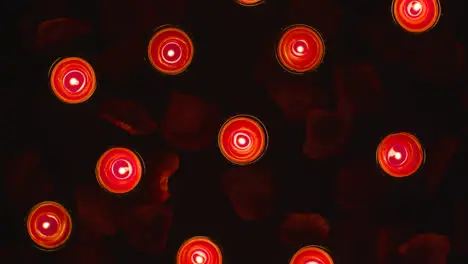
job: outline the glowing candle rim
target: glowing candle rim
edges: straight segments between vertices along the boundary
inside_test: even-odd
[[[28,235],[35,245],[44,250],[48,250],[50,251],[59,249],[62,246],[67,242],[71,235],[73,230],[73,224],[71,216],[67,209],[61,204],[57,202],[53,201],[43,201],[36,204],[30,209],[26,219],[26,224]],[[42,241],[31,234],[36,234],[36,231],[33,232],[33,224],[35,227],[36,221],[32,222],[33,218],[38,210],[46,206],[50,206],[54,207],[60,211],[63,215],[65,219],[59,219],[59,224],[63,228],[59,228],[60,233],[56,234],[56,238],[51,241],[53,241],[52,245],[48,245],[45,243],[41,243]],[[62,240],[61,242],[57,243],[57,240]],[[45,213],[38,215],[40,216],[47,213]],[[65,222],[65,225],[62,223]]]
[[[398,12],[401,5],[403,5],[406,0],[393,0],[392,2],[391,11],[394,22],[406,31],[415,34],[420,34],[428,31],[435,27],[440,19],[442,14],[441,9],[442,9],[441,5],[440,0],[416,0],[419,2],[424,1],[427,9],[427,2],[429,2],[432,7],[434,7],[433,11],[435,15],[428,24],[420,29],[411,29],[407,24],[413,26],[421,24],[421,22],[417,23],[411,23],[411,18],[406,18]],[[405,25],[400,24],[400,19],[402,20]],[[425,12],[423,11],[422,15]]]
[[[222,264],[222,259],[223,259],[221,250],[217,244],[212,240],[208,237],[204,236],[195,236],[190,238],[183,242],[181,246],[180,246],[176,255],[176,263],[179,264],[185,264],[185,263],[181,261],[183,256],[181,255],[186,251],[190,250],[192,244],[201,242],[206,244],[210,246],[212,251],[213,250],[214,250],[218,259],[218,263],[205,263],[208,264]]]
[[[170,25],[165,25],[156,29],[148,44],[147,52],[147,56],[153,68],[157,70],[162,73],[170,75],[177,75],[185,71],[191,64],[195,53],[194,48],[193,42],[191,38],[187,32],[176,26]],[[169,69],[169,67],[161,68],[159,61],[161,56],[159,51],[161,51],[162,45],[166,40],[161,41],[161,43],[155,48],[153,48],[155,42],[159,36],[167,32],[175,32],[183,37],[184,39],[180,41],[186,45],[181,45],[178,43],[181,47],[181,57],[185,57],[183,55],[184,51],[188,53],[187,59],[184,63],[183,66],[177,69]],[[153,54],[154,50],[158,51],[158,60],[153,58]],[[171,40],[177,39],[179,38],[171,38]]]
[[[312,245],[308,245],[301,248],[297,251],[295,253],[292,257],[289,263],[290,264],[300,264],[294,262],[299,260],[301,259],[297,259],[303,254],[309,252],[313,252],[319,255],[320,256],[325,258],[325,260],[321,260],[322,262],[327,261],[323,264],[334,264],[333,258],[330,255],[323,247],[319,246]]]
[[[218,133],[218,146],[222,155],[230,162],[237,165],[248,165],[256,162],[261,159],[261,158],[265,153],[268,147],[269,143],[269,139],[267,130],[263,123],[259,119],[254,116],[245,114],[238,114],[227,119],[223,124],[220,129]],[[228,126],[237,121],[246,121],[253,125],[260,132],[262,136],[262,140],[260,142],[260,147],[250,156],[254,158],[249,161],[236,161],[232,159],[225,147],[222,143],[224,138],[225,130]],[[252,141],[255,139],[249,139]]]
[[[265,3],[265,0],[235,0],[239,5],[247,7],[251,7],[258,6]]]
[[[125,194],[130,192],[136,188],[140,182],[142,177],[144,173],[144,164],[141,156],[136,152],[128,148],[122,147],[112,147],[107,150],[101,155],[96,164],[95,172],[96,178],[100,186],[105,190],[111,193],[116,194]],[[101,166],[103,161],[108,155],[115,151],[120,151],[124,154],[117,155],[122,158],[122,156],[131,158],[135,162],[136,168],[134,168],[135,174],[134,176],[129,176],[127,179],[121,180],[116,177],[114,179],[120,182],[124,180],[126,184],[131,183],[129,188],[122,189],[112,188],[105,183],[104,183],[100,176],[102,176],[100,173]]]
[[[414,134],[407,132],[394,132],[396,133],[391,133],[387,135],[380,141],[378,146],[376,150],[376,157],[377,163],[384,172],[388,175],[392,177],[399,178],[404,178],[412,175],[421,169],[423,165],[426,158],[426,154],[424,148],[421,143],[419,139]],[[418,155],[418,166],[413,170],[409,173],[396,173],[387,168],[386,164],[382,164],[383,162],[381,159],[381,151],[384,143],[390,138],[391,138],[396,136],[405,136],[410,140],[412,144],[416,145],[418,149],[417,150],[420,155]],[[413,156],[413,153],[408,154]]]
[[[94,69],[90,63],[84,59],[80,57],[61,57],[56,60],[51,66],[49,70],[49,84],[53,93],[61,102],[69,104],[78,104],[83,103],[89,100],[94,94],[96,90],[97,86],[97,79],[96,74]],[[87,78],[87,83],[88,87],[84,87],[80,93],[76,94],[69,92],[67,88],[60,89],[56,87],[55,80],[61,66],[67,66],[66,63],[72,63],[74,62],[82,66],[79,71],[84,74]],[[64,95],[72,97],[72,99],[63,99]]]
[[[282,68],[291,73],[296,74],[302,74],[316,70],[322,64],[325,57],[326,51],[326,47],[325,42],[320,32],[316,29],[306,24],[294,24],[288,26],[282,31],[278,42],[277,43],[275,51],[277,60]],[[286,59],[287,56],[283,55],[283,50],[290,45],[285,40],[287,36],[293,33],[300,30],[304,30],[309,33],[308,37],[311,38],[316,45],[317,49],[317,54],[320,56],[315,56],[313,60],[303,69],[298,69],[287,64],[292,64],[291,59]],[[306,43],[309,45],[311,43]]]

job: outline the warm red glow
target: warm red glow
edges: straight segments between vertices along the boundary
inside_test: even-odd
[[[314,246],[306,246],[295,253],[290,262],[290,264],[332,264],[334,263],[332,258],[331,257],[326,251],[321,248]]]
[[[171,27],[163,27],[155,33],[149,43],[148,50],[148,57],[154,68],[163,73],[168,74],[175,75],[180,73],[187,69],[193,59],[194,51],[193,43],[188,35],[183,31],[177,28]]]
[[[218,139],[218,144],[222,154],[231,162],[240,165],[246,165],[254,162],[261,158],[267,148],[268,140],[267,132],[261,121],[251,116],[243,115],[239,115],[231,118],[223,124],[219,132]]]
[[[216,244],[209,239],[205,237],[193,237],[186,241],[179,249],[177,256],[177,264],[222,264],[222,255],[220,250]]]
[[[263,3],[265,1],[261,0],[237,0],[237,1],[240,5],[247,6],[256,6]]]
[[[134,189],[138,184],[141,178],[143,169],[139,156],[130,150],[125,148],[112,148],[105,152],[100,158],[96,166],[96,177],[101,187],[113,193],[127,193]]]
[[[404,177],[409,176],[416,172],[419,169],[423,162],[425,157],[424,151],[418,139],[414,135],[407,133],[398,133],[394,134],[390,134],[382,140],[377,149],[377,161],[381,168],[389,175],[395,177]]]
[[[325,46],[321,36],[314,28],[304,25],[295,25],[286,29],[279,42],[277,49],[277,57],[280,64],[287,70],[296,73],[302,73],[316,69],[322,63],[325,53]]]
[[[440,17],[441,11],[440,4],[439,0],[393,0],[392,11],[394,19],[401,27],[407,31],[415,33],[420,33],[428,30],[436,25]]]
[[[27,218],[27,229],[29,235],[35,244],[44,249],[49,250],[56,249],[67,242],[72,230],[72,222],[71,217],[67,210],[61,205],[55,202],[45,201],[34,206],[31,210]]]
[[[52,91],[60,101],[70,104],[75,104],[87,101],[93,94],[96,88],[96,75],[91,65],[83,59],[75,57],[62,59],[52,65],[52,68],[50,74],[50,83]]]

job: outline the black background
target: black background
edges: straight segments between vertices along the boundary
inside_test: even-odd
[[[111,237],[106,243],[111,254],[118,254],[121,263],[171,263],[181,242],[194,235],[206,235],[216,241],[223,251],[226,263],[286,263],[297,248],[287,248],[274,239],[275,231],[286,212],[316,212],[327,218],[332,226],[340,220],[343,213],[334,199],[333,193],[338,167],[349,158],[358,158],[368,163],[375,163],[375,148],[381,138],[391,132],[402,130],[416,133],[422,142],[432,142],[445,135],[462,139],[439,187],[441,191],[433,198],[418,200],[418,184],[424,174],[424,169],[412,178],[395,185],[394,191],[378,208],[372,221],[379,225],[400,224],[410,226],[419,232],[432,232],[453,235],[453,201],[464,197],[466,186],[462,183],[467,169],[463,167],[466,157],[466,114],[463,110],[461,98],[466,82],[462,80],[441,83],[411,75],[404,65],[394,65],[373,54],[372,44],[364,33],[365,25],[372,24],[385,30],[390,29],[386,34],[400,38],[403,46],[422,36],[408,34],[395,25],[390,14],[390,1],[333,1],[342,14],[338,34],[329,36],[324,32],[327,51],[324,62],[317,71],[310,73],[320,80],[330,96],[327,109],[337,109],[333,72],[336,66],[371,62],[377,70],[386,95],[384,109],[359,118],[354,126],[351,137],[340,155],[321,161],[310,160],[301,152],[306,130],[304,122],[290,122],[285,119],[280,108],[269,97],[265,88],[254,77],[254,69],[266,53],[274,59],[274,46],[283,28],[293,23],[308,23],[304,17],[288,18],[290,1],[273,1],[253,8],[243,7],[231,1],[213,1],[194,1],[188,4],[185,14],[181,19],[161,15],[155,25],[142,34],[111,36],[100,30],[101,1],[68,2],[62,12],[47,12],[48,8],[36,0],[11,4],[9,23],[15,34],[9,39],[2,40],[9,46],[5,59],[7,70],[2,87],[4,92],[3,150],[10,158],[29,149],[37,149],[44,160],[49,179],[57,187],[52,199],[60,201],[74,212],[74,186],[94,182],[93,166],[100,154],[109,146],[121,145],[131,147],[144,156],[154,148],[174,150],[157,132],[146,136],[130,136],[122,130],[96,118],[95,113],[100,103],[108,98],[120,98],[134,101],[143,106],[159,124],[169,103],[170,92],[175,90],[201,97],[219,106],[223,115],[218,124],[234,114],[247,113],[258,117],[267,127],[270,140],[268,151],[259,163],[273,168],[275,185],[280,189],[276,197],[274,215],[261,221],[246,222],[239,220],[218,184],[222,173],[232,166],[220,154],[214,137],[212,147],[199,151],[176,150],[180,159],[180,168],[172,177],[169,185],[171,197],[167,204],[173,209],[175,217],[166,251],[161,255],[144,254],[126,247],[119,237]],[[143,44],[151,37],[152,29],[165,24],[177,25],[189,33],[194,43],[195,57],[188,70],[179,76],[164,76],[153,69],[145,59],[146,45],[141,45],[141,61],[116,82],[97,67],[98,87],[90,102],[80,105],[66,105],[58,101],[50,92],[48,85],[48,69],[58,56],[82,56],[92,64],[120,38],[141,38]],[[86,20],[93,25],[93,31],[65,47],[50,47],[55,51],[39,52],[31,48],[36,27],[40,22],[56,17],[69,17]],[[43,260],[53,261],[58,253],[43,253],[33,247],[25,234],[23,217],[29,208],[20,208],[5,194],[3,205],[8,224],[1,227],[5,234],[1,244],[7,249],[34,255]],[[466,34],[463,1],[442,1],[443,14],[438,25],[425,35],[450,32],[466,49]],[[302,78],[283,71],[278,64],[270,78]],[[171,10],[171,1],[155,4]],[[355,263],[351,260],[343,260],[336,256],[338,263]],[[362,263],[373,263],[363,258]]]

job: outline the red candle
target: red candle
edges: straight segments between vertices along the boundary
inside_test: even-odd
[[[179,74],[187,69],[193,59],[194,49],[192,41],[186,33],[179,28],[165,26],[156,31],[149,43],[148,50],[148,57],[150,62],[154,68],[163,73],[173,75]]]
[[[320,34],[314,28],[304,25],[294,25],[287,28],[282,35],[277,47],[277,57],[280,64],[287,70],[294,73],[302,73],[316,69],[322,62],[325,54],[325,44]]]
[[[295,253],[291,260],[290,259],[290,264],[334,264],[333,260],[329,254],[323,249],[319,247],[315,246],[306,246]]]
[[[72,222],[71,217],[67,210],[63,206],[58,203],[50,201],[44,201],[34,206],[28,215],[27,222],[27,227],[28,233],[34,243],[44,250],[54,250],[66,243],[72,231]]]
[[[261,4],[265,1],[261,0],[237,0],[238,3],[244,6],[256,6]]]
[[[418,139],[414,135],[405,132],[392,134],[385,137],[378,146],[376,155],[378,163],[384,172],[393,177],[404,177],[412,175],[419,169],[423,162],[425,157],[424,151]]]
[[[58,60],[52,66],[50,76],[50,81],[51,89],[58,99],[65,103],[74,104],[85,102],[92,96],[96,88],[96,75],[91,65],[83,59],[75,57],[71,57]]]
[[[137,154],[126,148],[111,148],[103,154],[98,161],[96,167],[96,178],[101,187],[110,192],[120,194],[132,191],[139,183],[142,175],[143,170],[140,158]]]
[[[238,115],[231,118],[223,124],[219,132],[218,139],[218,145],[224,157],[232,163],[240,165],[244,165],[252,163],[261,158],[267,148],[268,142],[268,137],[267,132],[261,121],[252,116],[242,115]]]
[[[392,6],[392,12],[395,22],[399,24],[403,29],[409,32],[416,33],[421,33],[426,31],[430,29],[436,25],[440,17],[441,13],[441,9],[439,0],[394,0]]]
[[[177,256],[177,264],[222,264],[222,255],[220,250],[216,244],[206,237],[193,237],[186,241],[179,249]]]

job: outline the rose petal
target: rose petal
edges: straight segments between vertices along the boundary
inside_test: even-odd
[[[301,245],[316,244],[322,244],[327,237],[330,229],[327,220],[318,214],[308,213],[289,213],[281,226],[280,232],[282,240],[286,243],[292,247],[300,247]]]
[[[99,116],[107,120],[131,134],[134,135],[140,135],[149,134],[155,131],[157,128],[156,122],[144,108],[136,103],[130,101],[117,99],[111,99],[104,102],[101,106],[99,112]]]
[[[88,34],[92,31],[91,25],[85,21],[69,18],[54,18],[56,19],[47,20],[39,24],[37,31],[35,43],[35,47],[37,50],[41,50],[49,46],[62,44],[73,40],[81,36]]]
[[[212,104],[201,99],[195,96],[178,92],[174,92],[171,96],[169,107],[166,113],[162,126],[162,133],[164,138],[175,147],[187,150],[199,150],[207,147],[214,142],[212,138],[216,138],[216,134],[219,127],[219,112],[217,107]]]
[[[324,159],[334,155],[341,151],[349,135],[350,125],[346,119],[336,112],[321,110],[313,110],[309,112],[306,123],[307,126],[306,131],[306,138],[303,149],[305,155],[311,159]]]
[[[238,216],[244,220],[258,220],[270,215],[272,211],[274,193],[271,176],[271,172],[266,168],[255,165],[251,166],[247,166],[234,168],[225,173],[223,177],[223,188],[226,192]]]

